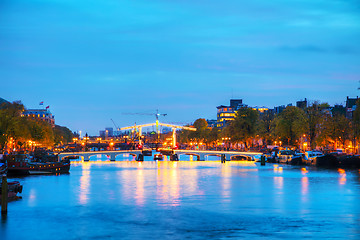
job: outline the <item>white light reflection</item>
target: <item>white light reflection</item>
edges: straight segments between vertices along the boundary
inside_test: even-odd
[[[230,202],[231,192],[231,166],[230,168],[229,164],[223,164],[221,167],[221,171],[222,179],[221,177],[222,183],[222,190],[221,195],[222,193],[222,201],[225,202]]]
[[[138,167],[136,177],[136,182],[135,197],[136,205],[143,206],[145,201],[144,200],[144,179],[142,162],[138,162]]]
[[[90,182],[90,166],[91,166],[89,162],[83,162],[82,167],[82,175],[80,178],[80,186],[79,203],[83,205],[84,205],[88,203],[88,199]]]
[[[306,175],[308,172],[306,168],[302,168],[301,171],[301,172],[303,176],[301,179],[301,190],[302,198],[303,200],[307,200],[308,191],[309,181],[307,175]]]
[[[341,185],[345,185],[347,180],[346,177],[346,173],[344,169],[339,168],[338,170],[339,176],[339,184]]]
[[[36,190],[32,188],[30,191],[29,196],[29,201],[28,199],[29,205],[30,206],[32,207],[36,205],[37,195]]]
[[[157,170],[157,197],[162,203],[171,205],[172,206],[179,206],[180,202],[180,181],[178,175],[177,162],[160,162],[160,160],[157,164],[158,169]]]

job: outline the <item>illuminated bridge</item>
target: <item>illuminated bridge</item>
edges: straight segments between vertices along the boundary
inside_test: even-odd
[[[174,150],[174,154],[177,154],[178,156],[183,155],[188,155],[195,156],[198,161],[204,160],[209,156],[213,156],[224,157],[224,160],[234,160],[236,157],[237,159],[250,160],[248,161],[254,160],[254,156],[258,155],[262,155],[262,153],[260,152],[246,152],[226,151],[214,151],[210,150],[206,151],[196,150]]]
[[[116,156],[121,155],[128,154],[138,157],[138,155],[142,154],[142,150],[120,150],[118,151],[97,151],[77,152],[73,152],[59,153],[58,156],[58,160],[60,161],[66,157],[75,156],[73,157],[77,156],[81,158],[85,161],[89,161],[91,156],[99,155],[99,154],[103,155],[107,155],[110,159],[110,161],[115,161],[116,157]]]
[[[187,155],[194,156],[198,162],[204,160],[209,156],[217,156],[227,161],[236,159],[249,160],[249,161],[254,160],[254,156],[263,154],[259,152],[247,152],[225,151],[214,151],[208,150],[210,151],[190,150],[165,150],[161,151],[165,155],[177,155],[178,158],[182,155]],[[133,156],[137,159],[142,159],[138,156],[142,154],[142,150],[119,150],[117,151],[99,151],[77,152],[72,152],[60,153],[58,156],[59,161],[63,160],[65,157],[76,156],[80,157],[85,161],[89,161],[91,156],[99,155],[100,154],[109,156],[110,161],[115,161],[117,155],[121,155],[128,154]]]

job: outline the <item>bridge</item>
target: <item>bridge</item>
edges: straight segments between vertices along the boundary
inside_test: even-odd
[[[247,160],[251,161],[254,160],[254,156],[258,155],[262,155],[262,153],[260,152],[246,152],[226,151],[219,151],[207,150],[203,151],[199,150],[174,150],[174,154],[177,154],[178,156],[183,155],[191,155],[196,157],[198,161],[205,160],[207,155],[208,156],[216,156],[220,157],[224,160],[235,160],[235,158],[237,158],[243,160]]]
[[[247,152],[225,151],[214,151],[210,150],[206,151],[196,150],[167,150],[165,149],[162,151],[164,155],[177,155],[178,158],[181,155],[186,155],[195,156],[197,161],[205,160],[207,156],[217,156],[224,160],[230,161],[233,160],[250,160],[248,161],[254,160],[254,156],[263,154],[260,152]],[[96,155],[100,154],[109,156],[110,161],[115,161],[117,155],[129,154],[136,157],[136,159],[141,159],[138,155],[143,155],[142,150],[118,150],[116,151],[97,151],[77,152],[73,152],[59,153],[58,158],[59,161],[63,160],[65,157],[76,156],[81,157],[85,161],[89,161],[90,157]],[[173,157],[169,159],[174,159]]]
[[[110,160],[111,161],[115,161],[117,155],[129,154],[134,156],[137,157],[141,154],[142,154],[142,150],[120,150],[118,151],[97,151],[77,152],[73,152],[59,153],[58,156],[58,160],[60,161],[64,159],[65,157],[76,156],[83,158],[84,161],[89,161],[91,156],[98,155],[100,154],[109,156]]]

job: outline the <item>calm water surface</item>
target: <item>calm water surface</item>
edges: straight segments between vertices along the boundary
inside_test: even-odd
[[[270,239],[282,238],[339,239],[360,239],[360,171],[325,170],[268,164],[265,168],[254,162],[229,162],[222,164],[218,161],[193,162],[189,161],[172,162],[168,161],[147,161],[143,162],[125,161],[110,162],[98,157],[89,162],[72,162],[70,174],[26,177],[20,179],[24,187],[21,200],[9,203],[9,210],[7,218],[1,218],[0,239],[226,239],[255,238]]]

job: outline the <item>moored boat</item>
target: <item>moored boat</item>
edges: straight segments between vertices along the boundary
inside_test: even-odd
[[[301,155],[298,155],[295,151],[289,150],[280,150],[276,158],[276,162],[289,164],[294,165],[301,165],[302,163],[302,159]]]
[[[155,154],[154,156],[154,160],[163,160],[163,155],[161,154]]]
[[[14,200],[20,197],[17,196],[18,193],[22,193],[23,186],[17,181],[11,181],[7,183],[8,185],[8,201]],[[0,202],[2,198],[2,186],[1,177],[0,179]]]
[[[152,156],[152,149],[148,148],[143,148],[142,152],[143,156]]]
[[[317,164],[317,157],[323,155],[321,152],[315,151],[306,151],[304,155],[303,160],[304,164],[309,165],[316,166]]]
[[[343,155],[338,157],[339,165],[342,168],[355,168],[360,169],[360,155]]]
[[[25,154],[18,154],[14,155],[10,155],[6,156],[7,163],[8,169],[8,175],[24,175],[45,174],[68,173],[70,169],[70,161],[66,160],[59,162],[33,162],[29,156]]]
[[[330,153],[331,154],[327,154],[321,155],[316,157],[316,166],[321,167],[335,168],[339,167],[339,162],[338,158],[336,154]]]
[[[6,163],[4,163],[0,162],[0,176],[7,173],[7,167]]]

